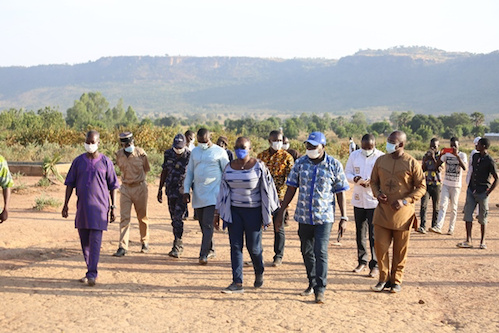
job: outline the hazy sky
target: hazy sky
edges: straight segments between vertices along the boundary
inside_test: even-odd
[[[237,1],[232,0],[0,0],[0,66],[76,63],[92,61],[105,56],[134,55],[240,56],[289,58],[300,57],[316,57],[337,59],[354,53],[361,49],[384,49],[395,46],[427,46],[450,51],[466,51],[476,53],[488,53],[499,49],[499,0],[493,0],[325,0],[321,1],[265,0]]]

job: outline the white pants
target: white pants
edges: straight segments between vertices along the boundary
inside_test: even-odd
[[[449,231],[452,232],[454,231],[455,223],[457,218],[457,214],[459,197],[461,191],[461,187],[451,187],[446,185],[442,185],[441,193],[440,198],[440,204],[438,216],[436,225],[438,229],[442,229],[443,224],[445,219],[447,209],[450,202],[450,207],[451,209],[450,214]]]

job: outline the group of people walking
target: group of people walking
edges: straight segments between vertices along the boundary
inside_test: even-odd
[[[404,132],[395,131],[387,137],[386,154],[376,149],[375,136],[367,134],[362,137],[360,149],[351,150],[345,169],[339,161],[326,153],[326,136],[320,132],[312,132],[305,141],[306,155],[300,157],[296,150],[289,149],[289,141],[278,131],[271,131],[268,138],[269,148],[252,157],[251,141],[245,137],[238,137],[233,148],[236,158],[228,154],[228,140],[222,136],[214,145],[209,131],[203,128],[197,131],[197,147],[192,146],[194,132],[175,135],[172,146],[165,151],[157,199],[162,204],[164,187],[175,241],[168,256],[179,258],[183,253],[184,220],[187,215],[187,204],[191,203],[202,232],[198,263],[205,266],[216,254],[213,239],[214,229],[228,228],[232,273],[232,282],[222,293],[243,293],[243,250],[245,241],[255,276],[253,287],[260,288],[264,283],[264,266],[261,230],[272,225],[274,230],[274,254],[272,266],[282,265],[285,246],[285,226],[290,202],[298,194],[294,218],[298,223],[298,233],[308,284],[300,296],[315,295],[315,303],[324,303],[327,283],[329,240],[333,224],[339,217],[338,234],[340,239],[348,221],[345,191],[350,190],[349,182],[354,185],[351,202],[354,208],[358,265],[352,271],[358,274],[368,268],[368,276],[379,279],[371,290],[379,292],[387,288],[393,293],[400,292],[412,228],[426,234],[427,201],[432,198],[433,208],[431,231],[441,233],[447,207],[451,206],[451,219],[448,234],[453,234],[457,212],[457,202],[461,186],[461,170],[468,170],[466,203],[464,208],[467,238],[457,247],[472,248],[471,235],[475,206],[479,206],[477,219],[481,226],[480,248],[486,248],[484,241],[487,221],[488,195],[497,185],[497,172],[495,162],[487,153],[490,143],[486,138],[478,138],[468,165],[465,153],[460,152],[458,138],[450,139],[450,148],[440,151],[438,139],[432,139],[422,164],[405,152],[407,138]],[[116,190],[120,189],[120,244],[114,256],[123,258],[128,252],[131,210],[134,205],[139,225],[142,253],[149,252],[149,226],[147,214],[148,187],[146,177],[150,169],[146,151],[136,146],[131,132],[120,133],[121,149],[116,152],[116,163],[121,172],[121,187],[112,160],[97,151],[101,140],[97,131],[88,131],[84,145],[86,152],[73,161],[65,181],[66,191],[62,214],[66,219],[69,215],[69,201],[75,188],[78,197],[75,224],[79,234],[88,273],[79,281],[95,286],[103,232],[116,217]],[[4,190],[5,207],[0,216],[2,222],[7,219],[7,209],[12,179],[4,161],[0,156],[0,184]],[[420,223],[418,228],[414,204],[421,198]],[[389,247],[394,244],[391,265]],[[445,176],[441,177],[440,170],[445,163]],[[340,214],[334,214],[337,202]]]

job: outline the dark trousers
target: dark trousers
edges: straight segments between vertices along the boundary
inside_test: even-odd
[[[437,227],[437,223],[439,204],[440,199],[441,185],[430,184],[432,185],[427,185],[427,190],[425,194],[421,199],[420,214],[420,218],[421,222],[420,227],[424,229],[426,228],[426,215],[428,202],[431,197],[433,207],[432,222],[431,227]]]
[[[102,240],[103,230],[85,229],[78,229],[83,255],[87,266],[87,270],[86,277],[89,278],[96,279],[98,275],[98,271],[97,268],[99,260]]]
[[[187,204],[184,202],[182,197],[168,196],[168,207],[172,222],[171,224],[173,228],[173,233],[176,239],[181,239],[183,234],[183,230],[184,224],[183,219],[184,215],[187,210]]]
[[[285,245],[285,231],[284,222],[277,231],[274,231],[274,251],[275,255],[274,256],[274,260],[277,258],[283,258],[283,254]]]
[[[213,240],[213,230],[214,232],[213,222],[215,207],[214,205],[204,207],[195,209],[196,215],[197,216],[202,233],[202,239],[200,253],[200,257],[207,257],[210,252],[214,251]]]
[[[243,236],[245,236],[246,242],[246,247],[250,255],[252,261],[255,274],[263,274],[264,270],[262,240],[262,216],[261,207],[251,208],[232,207],[231,206],[232,223],[227,223],[231,252],[231,262],[233,278],[233,283],[243,283],[243,249],[244,241]]]
[[[377,260],[375,251],[374,246],[374,232],[373,219],[374,209],[366,209],[354,207],[354,213],[356,228],[356,238],[358,257],[358,263],[366,265],[368,262],[369,254],[368,256],[366,241],[367,234],[369,238],[369,247],[371,255],[371,259],[369,262],[369,268],[371,269],[377,266]]]
[[[328,246],[332,223],[326,223],[319,225],[311,225],[299,223],[298,233],[301,244],[301,251],[306,269],[309,286],[314,288],[315,293],[324,292],[327,284],[328,256]]]

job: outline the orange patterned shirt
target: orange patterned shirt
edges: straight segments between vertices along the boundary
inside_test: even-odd
[[[277,191],[280,200],[282,201],[284,197],[285,193],[287,189],[286,182],[288,176],[294,163],[294,159],[289,153],[282,149],[272,154],[270,148],[258,154],[257,158],[264,162],[266,166],[269,170],[273,178]]]

